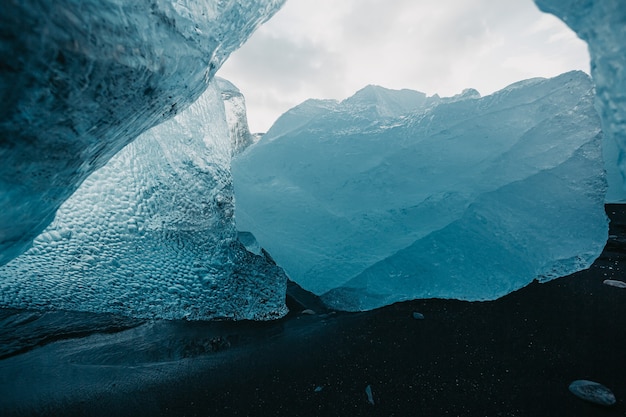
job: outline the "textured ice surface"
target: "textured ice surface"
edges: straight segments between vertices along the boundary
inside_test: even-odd
[[[222,78],[216,78],[217,86],[221,92],[224,103],[226,114],[226,118],[230,132],[231,142],[231,153],[234,155],[240,153],[256,141],[250,132],[247,122],[247,118],[245,102],[245,98],[238,88],[228,81]]]
[[[59,205],[71,195],[83,180],[142,132],[179,112],[201,95],[210,79],[230,53],[244,42],[256,27],[278,10],[285,0],[154,0],[148,1],[100,0],[3,1],[0,10],[0,160],[0,266],[24,251],[30,243],[52,220]]]
[[[199,100],[174,118],[146,132],[111,159],[108,164],[88,177],[78,190],[60,208],[53,223],[35,239],[31,249],[0,268],[0,305],[6,307],[59,309],[119,313],[135,317],[206,319],[222,318],[259,320],[279,317],[285,313],[286,277],[280,268],[266,262],[264,258],[248,252],[237,239],[233,216],[233,195],[230,171],[231,143],[221,92],[212,83]]]
[[[261,140],[233,161],[238,229],[251,231],[294,281],[316,293],[337,308],[356,310],[373,308],[400,300],[427,297],[450,297],[473,300],[493,299],[521,287],[536,278],[545,280],[586,268],[600,253],[608,236],[603,204],[606,185],[603,169],[600,122],[593,106],[593,87],[587,74],[573,71],[551,79],[532,79],[517,83],[482,99],[474,89],[447,100],[407,91],[393,91],[371,86],[342,102],[310,100],[284,114]]]
[[[560,18],[588,44],[591,62],[591,73],[595,84],[598,99],[597,104],[601,116],[603,129],[609,149],[619,145],[620,151],[619,163],[623,177],[626,173],[626,8],[623,0],[588,0],[584,1],[570,0],[534,0],[540,9],[553,14]],[[617,190],[617,187],[610,187],[620,194],[608,195],[610,201],[623,199],[623,190]],[[618,176],[609,170],[610,185]]]

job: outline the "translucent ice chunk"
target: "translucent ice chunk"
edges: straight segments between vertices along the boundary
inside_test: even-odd
[[[238,241],[233,218],[233,196],[230,169],[231,142],[220,91],[212,84],[196,102],[176,117],[144,133],[88,178],[69,200],[61,206],[53,223],[36,239],[31,249],[0,268],[0,305],[7,307],[59,309],[119,313],[135,317],[154,317],[172,319],[213,319],[218,318],[263,320],[279,317],[285,313],[286,278],[281,269],[268,263],[265,258],[248,252]]]
[[[216,80],[218,88],[221,92],[225,107],[226,113],[226,118],[230,133],[232,154],[235,155],[241,152],[256,141],[251,133],[248,126],[245,102],[245,98],[238,88],[228,81],[217,76]]]
[[[600,143],[602,135],[594,105],[593,85],[587,74],[572,71],[552,79],[533,79],[517,83],[484,98],[471,91],[451,99],[414,95],[371,87],[340,103],[310,101],[283,115],[265,137],[233,161],[238,228],[252,232],[295,282],[316,293],[336,308],[355,310],[368,309],[406,299],[436,297],[482,300],[497,298],[536,279],[545,280],[586,268],[599,255],[606,241],[608,228],[603,204],[606,187]],[[407,97],[411,106],[394,105]]]

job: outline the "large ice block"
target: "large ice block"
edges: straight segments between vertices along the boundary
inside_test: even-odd
[[[397,92],[370,86],[343,102],[309,101],[284,114],[266,136],[233,161],[238,229],[252,232],[294,281],[316,293],[336,308],[353,310],[368,309],[406,299],[435,297],[483,300],[497,298],[536,279],[544,280],[567,274],[589,266],[600,253],[607,239],[607,222],[603,207],[606,187],[602,156],[600,122],[593,105],[594,93],[591,79],[583,72],[572,72],[550,79],[533,79],[519,82],[482,99],[474,89],[452,98],[426,97],[418,93]]]
[[[57,309],[117,313],[135,317],[178,319],[240,319],[263,320],[280,317],[285,314],[286,277],[280,268],[267,262],[264,257],[249,253],[237,239],[233,216],[233,195],[230,171],[231,143],[221,91],[212,83],[204,94],[191,106],[172,119],[146,132],[111,159],[107,165],[93,173],[59,209],[55,219],[35,240],[31,249],[0,268],[0,307]]]

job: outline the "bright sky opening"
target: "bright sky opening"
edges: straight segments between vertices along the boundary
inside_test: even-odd
[[[250,128],[254,132],[265,132],[282,113],[309,98],[344,99],[370,83],[396,89],[408,88],[424,92],[430,95],[451,96],[471,87],[487,95],[519,80],[535,77],[551,77],[576,68],[589,73],[589,57],[586,44],[554,16],[540,12],[531,0],[436,0],[341,0],[290,0],[275,16],[258,30],[244,46],[230,57],[218,74],[236,84],[246,98]]]

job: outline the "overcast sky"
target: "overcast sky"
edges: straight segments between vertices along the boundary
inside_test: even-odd
[[[516,81],[537,76],[550,77],[574,69],[589,71],[587,46],[557,18],[540,12],[530,0],[289,0],[285,6],[268,22],[255,32],[246,44],[229,58],[218,74],[237,85],[246,98],[250,128],[254,132],[265,132],[281,114],[308,98],[325,98],[344,99],[369,83],[395,89],[408,88],[424,92],[430,95],[451,96],[469,87],[475,88],[484,96]]]

